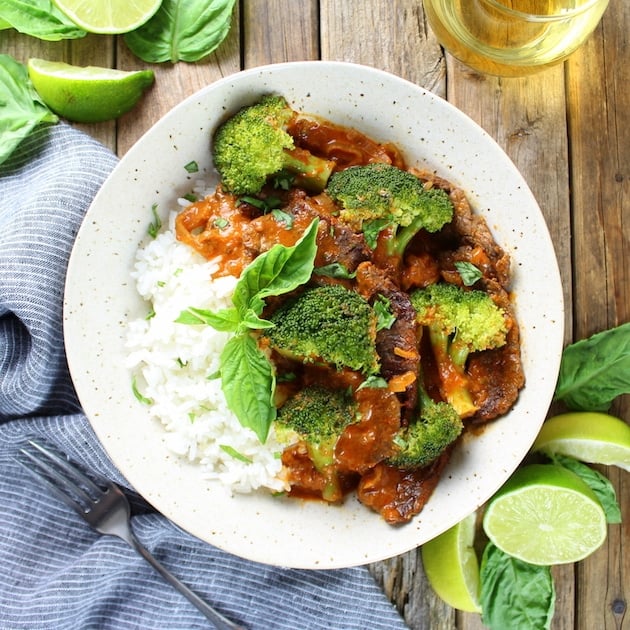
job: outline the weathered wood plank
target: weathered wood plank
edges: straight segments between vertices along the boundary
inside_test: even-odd
[[[386,2],[339,2],[335,0],[321,0],[321,59],[353,62],[373,66],[396,74],[432,91],[441,96],[445,95],[446,79],[443,54],[432,32],[427,25],[421,3],[416,0],[390,0]]]
[[[514,79],[505,79],[480,75],[448,57],[448,99],[482,126],[503,148],[524,176],[540,206],[554,243],[563,281],[565,302],[568,306],[565,321],[567,331],[566,338],[570,339],[571,321],[571,269],[570,226],[568,142],[566,124],[566,109],[563,66],[559,66],[529,77]],[[573,582],[571,569],[564,569],[564,579],[557,582],[556,613],[553,624],[555,630],[568,630],[573,627]],[[482,627],[477,616],[467,615],[460,618],[461,629],[472,630]],[[527,273],[527,261],[521,261],[520,273]]]
[[[600,26],[586,44],[567,64],[568,115],[572,146],[573,220],[575,303],[575,338],[580,339],[606,328],[630,321],[630,228],[628,224],[630,197],[630,57],[627,34],[630,30],[630,5],[623,0],[612,0]],[[612,468],[602,469],[615,487],[622,510],[622,525],[609,526],[608,540],[600,550],[578,565],[576,628],[582,630],[593,628],[612,629],[630,628],[630,617],[628,613],[630,562],[627,543],[630,539],[630,481],[627,473]],[[630,422],[630,397],[625,397],[611,411]]]
[[[243,35],[243,63],[246,68],[272,63],[317,59],[319,55],[319,23],[317,2],[310,0],[244,0],[243,5],[243,23],[248,26]]]

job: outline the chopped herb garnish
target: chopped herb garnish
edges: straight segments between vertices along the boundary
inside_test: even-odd
[[[156,203],[152,205],[151,210],[154,220],[149,224],[148,233],[152,238],[156,238],[162,226],[161,220],[157,212],[158,204]]]
[[[135,375],[132,380],[132,385],[131,383],[133,393],[136,399],[143,404],[147,405],[151,405],[154,401],[150,398],[146,397],[140,393],[139,389],[138,389],[136,380]]]
[[[388,385],[386,380],[382,377],[372,375],[367,378],[361,383],[357,389],[358,390],[365,388],[386,388]]]
[[[356,272],[351,272],[341,263],[336,262],[320,267],[316,267],[313,273],[317,275],[339,279],[354,279],[356,276]]]
[[[284,223],[286,229],[288,230],[292,229],[293,225],[293,215],[290,214],[279,209],[275,209],[270,212],[278,224],[279,223]]]
[[[147,314],[145,318],[147,320],[149,320],[153,318],[156,314],[155,310],[151,309]]]
[[[396,316],[391,311],[391,301],[379,293],[373,305],[373,308],[377,316],[377,330],[390,329],[393,324],[396,320]]]
[[[190,202],[194,202],[197,201],[197,196],[191,193],[188,193],[184,195],[183,198]]]
[[[199,171],[199,167],[197,162],[195,161],[191,161],[184,166],[185,170],[189,173],[196,173]]]
[[[279,198],[273,197],[260,198],[249,196],[243,196],[239,198],[237,205],[246,203],[257,208],[266,214],[267,213],[282,206],[282,202]]]
[[[183,368],[187,366],[188,362],[189,361],[185,361],[180,358],[177,358],[177,362],[180,368]]]
[[[243,462],[249,464],[253,463],[253,460],[249,457],[239,452],[231,446],[222,444],[218,446],[226,453],[235,459]]]
[[[223,217],[219,217],[213,220],[213,226],[221,230],[226,229],[229,225],[229,221]]]
[[[469,262],[463,261],[459,261],[454,263],[455,266],[460,275],[465,286],[471,286],[477,282],[478,280],[482,278],[482,272],[476,266]]]

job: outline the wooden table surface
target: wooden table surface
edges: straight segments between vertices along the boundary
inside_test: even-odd
[[[567,343],[630,320],[630,43],[630,1],[612,0],[600,25],[588,42],[564,64],[523,79],[503,79],[480,75],[459,64],[441,49],[426,22],[420,0],[242,0],[236,10],[230,35],[215,53],[202,62],[155,65],[156,83],[134,110],[115,122],[79,126],[122,156],[152,124],[189,94],[221,77],[246,68],[274,62],[318,59],[357,62],[393,72],[447,99],[480,124],[503,147],[526,178],[544,213],[554,242],[564,283]],[[558,597],[552,628],[590,630],[630,629],[627,601],[630,594],[630,475],[617,469],[602,469],[615,485],[625,524],[610,526],[607,544],[580,564],[553,569]],[[412,629],[483,629],[479,616],[455,612],[434,596],[423,574],[419,553],[415,550],[370,568]],[[148,67],[132,56],[121,38],[89,36],[81,40],[50,43],[6,31],[0,33],[0,51],[23,61],[33,56],[83,65],[110,66],[128,70]],[[621,398],[611,411],[630,422],[629,397]]]

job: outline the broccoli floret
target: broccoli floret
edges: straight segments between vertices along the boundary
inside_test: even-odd
[[[378,235],[385,228],[391,228],[391,233],[386,240],[387,254],[401,256],[412,238],[422,229],[432,232],[436,232],[453,219],[453,206],[446,192],[437,188],[425,188],[421,180],[411,173],[385,163],[372,163],[367,165],[351,167],[333,174],[328,183],[327,192],[330,197],[341,206],[340,218],[349,223],[356,225],[362,229],[369,243],[374,246]]]
[[[397,453],[388,459],[388,463],[399,468],[416,468],[424,466],[435,460],[450,444],[456,440],[463,430],[462,420],[452,405],[446,402],[436,402],[430,398],[422,385],[418,382],[420,417],[399,431],[394,438],[394,442],[398,449]]]
[[[328,501],[336,501],[342,498],[343,494],[335,468],[335,446],[345,427],[357,420],[357,413],[353,399],[346,390],[332,389],[319,386],[310,386],[303,389],[287,400],[278,411],[276,426],[280,436],[283,430],[293,431],[306,445],[309,457],[317,471],[325,477],[325,485],[321,497]]]
[[[289,300],[273,313],[270,319],[274,326],[265,330],[263,335],[280,354],[304,362],[321,362],[334,365],[338,369],[345,367],[370,375],[379,373],[379,359],[375,346],[377,315],[367,301],[357,293],[338,285],[325,285],[316,287],[308,287],[298,296]]]
[[[243,108],[219,127],[214,136],[213,145],[214,164],[222,179],[222,185],[228,191],[238,195],[255,195],[261,190],[270,176],[287,172],[297,177],[296,184],[316,192],[323,191],[335,163],[318,157],[303,149],[296,149],[293,138],[286,130],[287,124],[296,114],[282,96],[268,95],[253,105]]]
[[[411,293],[411,302],[417,313],[417,322],[428,330],[432,349],[436,361],[443,397],[454,406],[460,416],[464,418],[473,415],[477,409],[469,391],[468,377],[466,371],[466,363],[470,353],[501,347],[505,344],[508,330],[506,314],[492,299],[487,293],[477,290],[468,290],[452,284],[437,283]]]

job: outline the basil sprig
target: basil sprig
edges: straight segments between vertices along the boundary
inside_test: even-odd
[[[177,0],[164,0],[156,14],[144,24],[124,36],[125,42],[133,53],[142,60],[152,63],[185,61],[189,62],[198,61],[211,53],[223,42],[230,30],[235,0],[188,0],[184,2]]]
[[[588,338],[576,342],[566,348],[563,352],[558,380],[554,397],[556,401],[563,401],[570,409],[607,412],[616,397],[622,394],[630,393],[630,322],[621,325],[595,334]]]
[[[43,102],[33,87],[25,66],[21,64],[8,55],[0,54],[0,164],[8,158],[22,141],[39,123],[56,123],[58,118]]]
[[[275,388],[275,372],[267,356],[259,347],[251,331],[272,327],[272,322],[261,318],[267,297],[282,295],[294,290],[309,280],[313,271],[316,252],[316,239],[319,220],[315,219],[294,246],[289,247],[278,244],[259,256],[243,271],[232,296],[232,307],[218,311],[190,308],[182,312],[176,321],[183,324],[208,325],[220,331],[234,333],[225,346],[220,358],[220,368],[223,390],[228,406],[238,419],[241,425],[254,431],[262,443],[266,441],[270,427],[276,416],[276,408],[273,400]]]
[[[546,566],[532,565],[512,557],[497,548],[493,543],[489,542],[485,548],[480,568],[481,584],[480,597],[483,623],[490,628],[497,629],[517,628],[521,630],[549,629],[555,606],[555,590],[550,568]]]

